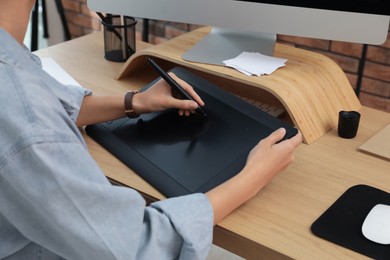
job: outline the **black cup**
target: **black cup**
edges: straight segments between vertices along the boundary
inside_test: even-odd
[[[109,15],[104,18],[101,22],[103,26],[104,34],[104,47],[105,55],[104,57],[108,60],[118,62],[125,62],[131,55],[135,53],[136,39],[135,30],[136,32],[136,25],[137,21],[133,17],[125,16],[113,15]]]
[[[360,118],[360,113],[356,111],[341,111],[339,112],[338,131],[338,135],[343,138],[348,138],[346,139],[354,138],[356,135],[358,130]]]

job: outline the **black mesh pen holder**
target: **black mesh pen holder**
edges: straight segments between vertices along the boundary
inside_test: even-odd
[[[131,55],[135,53],[136,39],[135,33],[136,31],[136,24],[137,22],[135,18],[127,16],[113,15],[109,15],[102,19],[101,22],[103,26],[104,34],[104,56],[107,60],[117,62],[125,62]]]

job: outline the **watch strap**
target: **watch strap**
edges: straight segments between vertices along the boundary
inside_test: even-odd
[[[140,114],[136,113],[133,107],[132,100],[133,102],[133,96],[139,91],[132,90],[126,92],[124,98],[125,111],[126,115],[130,118],[136,118],[140,116]]]

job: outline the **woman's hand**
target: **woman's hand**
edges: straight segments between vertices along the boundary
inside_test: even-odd
[[[246,174],[250,174],[254,181],[258,181],[259,189],[264,186],[278,173],[286,169],[289,164],[294,160],[294,156],[293,152],[298,145],[302,142],[302,137],[300,132],[296,136],[278,143],[285,136],[286,132],[285,128],[280,128],[264,139],[259,142],[250,152],[247,159],[246,165],[243,171]]]
[[[171,108],[175,108],[179,109],[179,114],[187,116],[196,111],[194,110],[200,106],[204,106],[204,103],[197,93],[193,90],[192,86],[179,78],[173,73],[169,73],[196,102],[189,100],[184,100],[174,94],[170,86],[162,79],[157,82],[151,87],[145,91],[138,93],[133,96],[132,105],[134,110],[139,114],[164,110]],[[77,125],[82,126],[117,119],[125,116],[124,95],[102,96],[89,95],[84,97],[77,120]]]
[[[188,83],[178,77],[173,73],[169,73],[169,74],[196,102],[189,100],[180,99],[180,98],[165,81],[161,79],[148,89],[133,96],[133,107],[136,112],[141,114],[144,113],[159,111],[171,108],[175,108],[179,109],[179,114],[187,116],[195,112],[195,110],[198,106],[204,106],[204,103],[200,97]]]
[[[246,164],[242,171],[235,176],[224,183],[218,186],[206,193],[214,210],[214,224],[218,223],[235,209],[254,196],[280,172],[284,170],[294,160],[294,150],[302,141],[302,137],[300,133],[289,139],[281,141],[287,131],[284,129],[278,129],[269,136],[258,143],[251,151],[248,156]]]

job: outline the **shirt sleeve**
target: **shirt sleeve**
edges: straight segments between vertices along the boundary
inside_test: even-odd
[[[144,199],[135,191],[128,188],[111,185],[87,151],[77,140],[66,142],[39,142],[14,152],[0,170],[0,207],[4,217],[27,238],[66,259],[205,259],[211,246],[213,223],[213,210],[206,196],[202,194],[197,194],[159,201],[146,208]]]
[[[170,220],[183,241],[180,254],[180,259],[206,259],[212,240],[211,234],[213,226],[213,210],[207,198],[204,194],[193,194],[193,195],[170,199],[152,204],[151,206],[161,212],[164,212]]]
[[[78,117],[81,105],[85,96],[93,94],[91,93],[93,92],[80,86],[74,85],[64,85],[58,82],[53,83],[49,86],[55,94],[59,99],[62,105],[65,109],[72,120],[76,121],[77,117]]]

